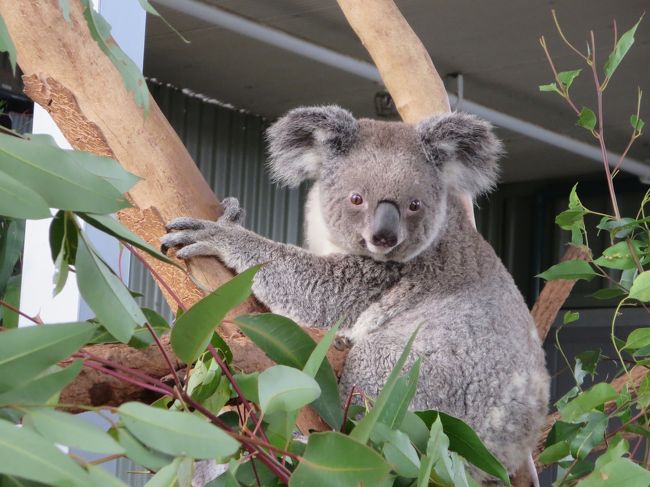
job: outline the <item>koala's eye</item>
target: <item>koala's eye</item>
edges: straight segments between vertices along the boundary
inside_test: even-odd
[[[415,199],[410,202],[409,209],[410,211],[415,212],[419,210],[421,206],[421,202],[419,200]]]
[[[357,193],[353,193],[350,197],[350,200],[353,205],[360,205],[363,203],[363,199],[362,196]]]

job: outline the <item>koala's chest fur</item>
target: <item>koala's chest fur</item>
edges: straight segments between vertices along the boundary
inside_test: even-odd
[[[347,253],[342,249],[333,242],[321,210],[320,199],[321,195],[320,188],[318,183],[314,183],[309,193],[305,209],[305,243],[307,248],[315,255],[323,256],[338,253]]]

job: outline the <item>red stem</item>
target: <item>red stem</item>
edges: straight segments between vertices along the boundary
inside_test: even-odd
[[[182,384],[180,380],[169,356],[152,326],[147,322],[145,325],[153,338],[157,346],[165,360],[173,377],[178,388],[182,390]]]
[[[130,377],[113,370],[108,369],[102,366],[85,360],[84,365],[85,366],[101,372],[142,388],[156,392],[165,395],[174,395],[172,390],[166,386],[162,387],[151,384],[140,380],[134,377]]]
[[[134,247],[124,241],[123,243],[128,250],[142,262],[145,267],[154,277],[157,281],[170,295],[174,299],[178,305],[183,311],[187,311],[188,308],[174,291],[160,275],[144,258]]]
[[[343,413],[343,419],[340,431],[343,432],[344,430],[348,415],[348,411],[351,404],[352,398],[356,388],[356,385],[353,385],[347,398],[344,404]]]

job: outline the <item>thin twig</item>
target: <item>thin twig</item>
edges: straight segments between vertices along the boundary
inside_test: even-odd
[[[570,43],[564,34],[560,26],[556,13],[555,9],[551,10],[555,25],[557,30],[565,44],[570,48],[584,60],[589,64],[590,62],[589,58],[587,57]]]
[[[163,385],[163,387],[146,382],[144,382],[134,377],[130,377],[113,370],[108,369],[91,361],[85,361],[83,365],[116,378],[139,387],[145,389],[165,395],[174,395],[172,390],[166,386]]]
[[[22,316],[36,324],[41,325],[43,324],[43,321],[39,318],[30,316],[17,308],[11,305],[5,301],[1,299],[0,300],[0,305]]]
[[[146,260],[134,247],[127,243],[123,242],[126,248],[141,261],[147,270],[153,275],[156,280],[169,294],[176,302],[183,311],[187,311],[188,307],[184,304],[182,300],[162,277]]]
[[[183,386],[182,383],[172,363],[171,359],[168,354],[152,326],[148,322],[144,322],[146,327],[150,333],[162,355],[167,364],[170,371],[178,388],[182,390]]]
[[[353,385],[344,404],[343,413],[343,419],[340,431],[344,432],[345,425],[347,421],[348,413],[351,402],[357,385]]]

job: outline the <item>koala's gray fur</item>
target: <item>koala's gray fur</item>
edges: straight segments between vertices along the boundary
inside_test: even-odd
[[[355,385],[371,396],[377,395],[410,335],[421,325],[410,360],[422,357],[420,380],[411,409],[439,409],[467,421],[512,473],[524,463],[532,450],[546,414],[549,386],[543,351],[532,318],[509,273],[489,245],[469,223],[456,194],[467,191],[473,196],[490,189],[496,181],[501,147],[489,124],[467,114],[455,113],[430,118],[416,125],[354,119],[350,113],[336,106],[294,109],[268,129],[271,174],[279,181],[293,186],[308,178],[316,181],[309,198],[306,235],[312,251],[268,240],[238,225],[242,214],[235,199],[224,199],[225,215],[217,222],[180,218],[167,225],[172,232],[163,238],[164,247],[181,247],[176,254],[182,259],[208,255],[216,256],[238,273],[258,263],[267,262],[255,277],[254,294],[274,312],[313,326],[330,326],[342,318],[344,332],[353,342],[340,382],[343,396]],[[370,231],[379,203],[389,201],[401,215],[395,233],[398,243],[389,249],[372,245]],[[355,206],[349,201],[352,192],[363,196],[363,203]],[[408,209],[414,198],[422,203],[417,212]]]

